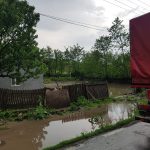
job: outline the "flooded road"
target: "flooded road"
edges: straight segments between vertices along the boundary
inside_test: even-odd
[[[51,118],[39,121],[30,121],[14,122],[10,122],[6,125],[8,129],[2,130],[0,128],[0,140],[4,141],[2,145],[0,145],[0,150],[40,150],[46,147],[54,145],[64,140],[70,139],[80,135],[83,132],[87,132],[92,131],[106,124],[113,123],[114,123],[122,119],[126,119],[127,118],[133,113],[135,106],[134,104],[122,103],[114,103],[107,105],[97,108],[95,108],[91,110],[83,111],[60,117],[58,120],[51,121]]]

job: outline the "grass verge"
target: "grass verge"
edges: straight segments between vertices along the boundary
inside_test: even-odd
[[[116,123],[117,124],[107,125],[105,126],[95,130],[96,131],[92,131],[87,133],[81,133],[81,135],[77,137],[67,140],[63,141],[56,145],[43,149],[44,150],[56,150],[62,148],[66,146],[68,146],[75,143],[85,139],[87,139],[100,134],[113,130],[120,128],[126,125],[127,125],[133,121],[134,121],[134,117],[132,117],[125,120],[122,120]]]

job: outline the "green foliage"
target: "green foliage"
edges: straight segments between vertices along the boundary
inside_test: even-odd
[[[61,50],[55,49],[53,50],[52,48],[48,47],[41,50],[43,54],[44,58],[44,61],[48,68],[48,70],[46,74],[48,76],[55,76],[64,74],[68,74],[70,77],[78,71],[80,67],[80,62],[84,52],[83,48],[81,47],[77,44],[78,45],[69,46],[71,47],[66,48],[65,52],[59,51]]]
[[[99,51],[100,55],[101,53],[101,58],[99,58],[99,59],[101,63],[101,65],[103,65],[103,67],[101,67],[101,69],[104,73],[104,78],[106,78],[107,80],[108,76],[108,56],[111,46],[111,37],[109,36],[101,36],[98,40],[97,38],[94,46],[95,51],[96,50]]]
[[[90,105],[90,101],[88,100],[83,96],[79,97],[75,103],[77,106],[81,106],[82,107]]]
[[[28,2],[26,1],[12,0],[14,1],[8,0],[2,0],[0,3],[0,35],[1,35],[0,42],[0,76],[3,77],[17,78],[19,82],[24,81],[31,77],[36,77],[40,74],[46,69],[44,64],[43,62],[43,58],[40,51],[37,47],[36,37],[37,39],[37,37],[35,28],[40,18],[39,14],[34,12],[35,8],[33,6],[29,6]]]
[[[97,38],[95,42],[91,51],[84,51],[84,48],[80,46],[77,44],[66,48],[66,49],[63,53],[59,50],[54,50],[49,47],[48,46],[45,50],[46,53],[47,51],[47,55],[45,55],[45,60],[47,67],[48,65],[49,70],[46,75],[51,76],[61,76],[67,74],[68,76],[83,80],[84,78],[93,79],[129,79],[130,77],[130,73],[129,60],[130,56],[129,49],[129,34],[126,30],[122,20],[121,20],[117,17],[112,23],[111,27],[109,28],[108,29],[108,35],[104,35]]]
[[[71,111],[76,111],[80,109],[82,107],[90,107],[91,106],[93,102],[91,102],[84,97],[82,96],[78,98],[77,101],[71,103],[69,109]]]
[[[82,96],[78,98],[77,101],[71,103],[69,109],[69,111],[76,111],[80,109],[81,108],[96,107],[103,103],[103,100],[89,100]]]
[[[74,103],[71,103],[69,109],[69,111],[76,111],[80,109],[81,108]]]
[[[31,117],[29,113],[29,117],[34,118],[32,119],[38,120],[46,118],[48,115],[48,113],[45,107],[43,107],[43,106],[40,102],[39,107],[38,105],[32,113],[32,115]]]
[[[12,121],[20,121],[24,119],[33,119],[37,120],[46,118],[48,116],[48,112],[46,108],[40,103],[39,104],[36,108],[28,110],[2,110],[4,111],[0,110],[0,119],[6,119]]]
[[[26,114],[25,113],[21,111],[7,110],[2,110],[4,111],[0,110],[0,121],[2,119],[6,120],[15,121],[20,121],[26,118]]]

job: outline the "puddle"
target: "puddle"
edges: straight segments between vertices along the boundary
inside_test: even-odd
[[[8,126],[9,129],[0,131],[0,140],[6,141],[4,142],[7,143],[1,146],[0,147],[1,150],[10,150],[8,149],[17,150],[41,150],[46,147],[54,145],[64,140],[65,140],[78,136],[83,132],[88,132],[94,130],[107,123],[114,123],[122,119],[125,119],[129,117],[132,113],[135,107],[135,105],[134,104],[122,103],[111,103],[113,104],[106,105],[102,107],[93,109],[94,110],[88,110],[83,112],[79,112],[71,114],[72,115],[63,116],[58,120],[54,121],[50,121],[50,119],[43,120],[39,121],[24,121],[16,123],[17,122],[9,122],[7,126]]]

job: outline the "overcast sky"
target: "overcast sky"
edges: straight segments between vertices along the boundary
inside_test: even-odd
[[[128,29],[129,20],[133,18],[141,15],[150,11],[150,0],[123,0],[125,1],[119,0],[27,0],[30,5],[34,5],[37,12],[57,17],[66,18],[78,22],[95,25],[97,29],[101,29],[99,30],[91,29],[62,22],[55,20],[42,16],[40,18],[40,22],[38,23],[37,30],[38,38],[37,40],[40,48],[49,46],[55,49],[59,49],[63,51],[64,47],[71,46],[77,43],[85,48],[85,50],[90,50],[93,45],[95,41],[98,37],[107,33],[106,29],[111,26],[112,21],[117,17],[120,17],[120,19],[124,20],[124,24]]]

